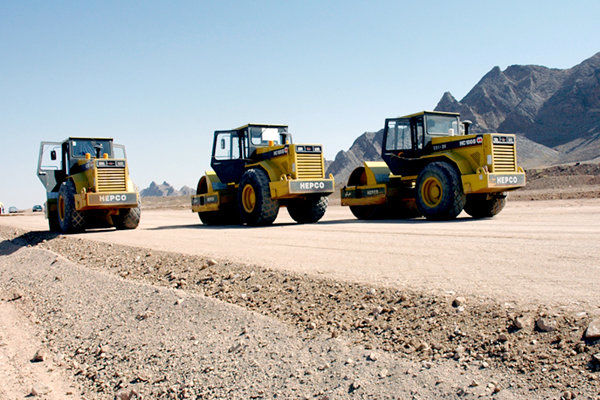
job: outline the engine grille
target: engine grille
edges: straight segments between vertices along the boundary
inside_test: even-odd
[[[119,192],[126,191],[126,185],[125,168],[97,168],[97,192]]]
[[[297,169],[297,179],[322,179],[324,175],[323,166],[322,153],[297,153],[297,161],[296,165]]]
[[[516,158],[515,143],[501,143],[503,144],[494,143],[492,148],[493,158],[493,172],[515,172],[517,167]]]

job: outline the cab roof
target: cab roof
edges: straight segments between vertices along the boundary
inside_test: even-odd
[[[398,118],[410,118],[420,116],[427,114],[436,115],[459,116],[461,114],[453,112],[433,111],[422,111],[416,113],[400,117]]]
[[[242,130],[249,127],[255,127],[274,128],[288,128],[288,125],[267,124],[265,124],[249,123],[243,126],[233,129],[237,131]]]
[[[64,142],[72,140],[108,140],[113,141],[113,138],[105,137],[68,137]]]

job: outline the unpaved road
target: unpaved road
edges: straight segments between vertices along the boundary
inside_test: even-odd
[[[88,239],[203,256],[290,270],[379,285],[461,293],[527,304],[566,305],[572,308],[597,308],[600,283],[600,199],[537,201],[510,201],[504,211],[494,219],[474,220],[463,214],[458,220],[449,222],[429,222],[421,219],[404,221],[357,221],[345,207],[331,206],[322,222],[311,225],[296,225],[283,208],[274,226],[261,228],[236,227],[208,227],[201,225],[196,215],[186,210],[144,210],[140,227],[133,231],[100,230],[77,235]],[[0,218],[0,224],[14,226],[29,230],[46,230],[46,220],[40,215]]]
[[[0,336],[0,399],[7,400],[30,398],[53,399],[114,399],[116,394],[138,393],[132,398],[161,399],[250,399],[255,398],[314,399],[442,399],[494,397],[499,400],[522,398],[537,399],[558,398],[562,392],[595,395],[595,373],[586,369],[581,378],[571,376],[556,384],[543,381],[538,364],[526,375],[519,376],[510,370],[491,368],[473,358],[475,350],[461,350],[456,357],[439,347],[434,354],[429,346],[412,357],[404,352],[371,351],[347,336],[334,337],[318,333],[306,335],[300,327],[194,292],[141,282],[134,269],[130,269],[132,278],[123,279],[107,270],[73,263],[47,249],[26,247],[21,239],[14,242],[4,239],[0,244]],[[42,363],[28,361],[39,347],[48,354]],[[43,388],[42,396],[29,395],[32,387]],[[533,334],[524,332],[515,336],[516,341]],[[454,347],[467,342],[457,336]],[[582,354],[579,361],[590,357]],[[539,352],[550,344],[544,343]]]

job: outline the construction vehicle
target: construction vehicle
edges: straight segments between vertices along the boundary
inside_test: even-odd
[[[75,232],[82,231],[88,227],[98,227],[113,226],[119,229],[134,229],[138,226],[140,218],[139,193],[130,178],[124,145],[113,144],[113,138],[88,138],[70,137],[62,142],[41,142],[40,147],[37,174],[47,193],[47,200],[45,208],[50,231]]]
[[[403,117],[386,119],[383,135],[382,150],[382,161],[366,162],[351,173],[346,186],[341,189],[341,204],[349,207],[353,214],[360,219],[399,217],[405,218],[423,216],[431,220],[448,220],[456,218],[462,210],[474,218],[492,217],[500,212],[505,205],[507,192],[525,186],[526,180],[524,170],[517,165],[516,140],[515,135],[498,133],[474,134],[469,133],[470,121],[461,121],[458,113],[425,111]]]
[[[245,224],[253,226],[271,225],[278,215],[280,206],[286,206],[291,218],[300,223],[314,223],[320,220],[326,211],[329,196],[334,190],[334,177],[325,178],[322,145],[316,144],[292,144],[292,137],[286,125],[249,124],[232,130],[214,132],[211,162],[212,171],[207,171],[198,182],[196,194],[191,197],[192,211],[197,212],[201,221],[207,225],[234,224]]]

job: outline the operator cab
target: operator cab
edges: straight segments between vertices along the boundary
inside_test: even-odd
[[[222,183],[238,182],[245,171],[245,165],[256,161],[256,148],[265,147],[281,145],[287,145],[292,143],[292,138],[288,131],[288,127],[284,125],[271,125],[249,124],[232,130],[215,132],[211,160],[211,166],[218,176]]]
[[[461,125],[458,113],[425,111],[419,113],[397,118],[386,119],[383,136],[382,157],[389,167],[391,172],[396,175],[403,175],[408,176],[417,174],[423,161],[420,157],[425,154],[432,152],[432,146],[431,142],[433,137],[442,137],[463,135],[469,125]]]
[[[87,154],[91,158],[109,158],[126,159],[125,147],[118,144],[114,144],[112,138],[90,138],[70,137],[62,142],[42,142],[40,146],[40,150],[38,162],[38,176],[49,192],[53,192],[58,191],[59,186],[67,177],[80,171],[81,166],[78,166],[78,161],[87,159]]]

